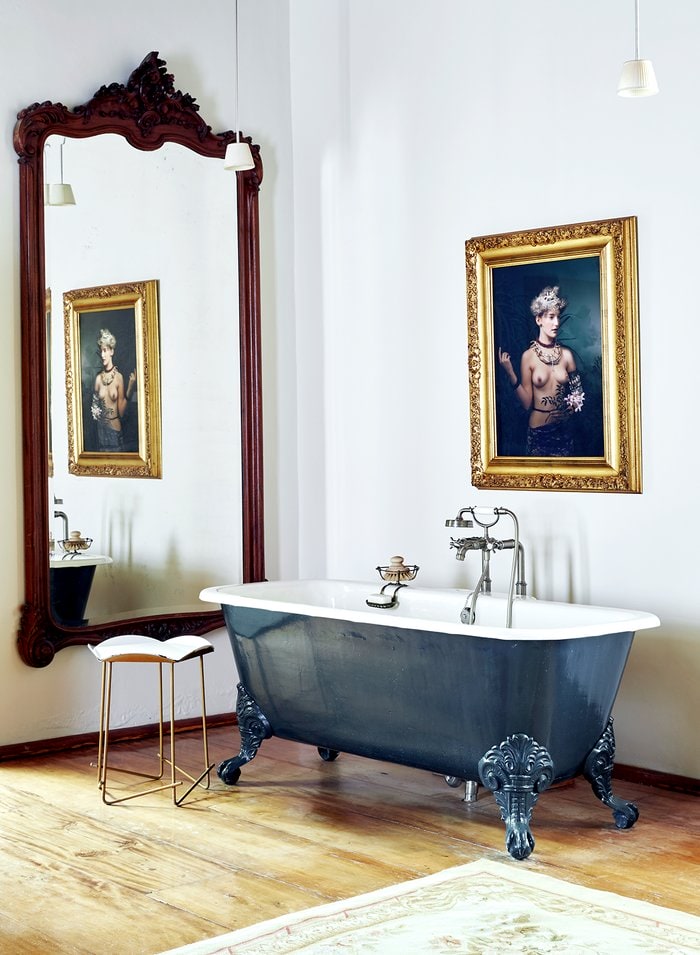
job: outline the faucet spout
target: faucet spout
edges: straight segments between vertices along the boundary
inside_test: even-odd
[[[54,510],[54,518],[58,518],[62,519],[63,525],[63,540],[68,540],[69,536],[69,529],[68,518],[65,512],[60,510]]]
[[[485,537],[480,537],[460,538],[451,538],[450,549],[457,549],[456,560],[464,561],[467,551],[474,550],[483,550],[485,546]]]

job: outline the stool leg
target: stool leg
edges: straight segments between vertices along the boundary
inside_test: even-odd
[[[100,706],[97,763],[97,770],[98,788],[102,787],[102,765],[103,761],[102,756],[104,732],[104,712],[105,704],[106,672],[107,663],[103,661],[101,667],[101,681]]]
[[[103,718],[103,734],[101,744],[101,765],[100,786],[102,793],[102,799],[104,803],[110,804],[106,797],[107,787],[108,753],[109,733],[111,703],[112,677],[112,662],[108,661],[104,664],[106,667],[106,696],[104,697]]]
[[[180,806],[184,800],[192,791],[196,787],[206,778],[206,785],[202,788],[209,789],[211,772],[215,765],[214,763],[209,764],[209,756],[206,715],[206,702],[204,672],[204,661],[202,656],[199,657],[200,667],[200,680],[202,707],[202,727],[204,758],[204,771],[195,779],[187,773],[183,773],[191,780],[191,786],[178,798],[175,797],[175,792],[173,789],[173,797],[176,805]]]
[[[207,728],[206,701],[204,673],[204,659],[201,655],[199,659],[200,665],[200,680],[202,708],[202,730],[203,744],[204,766],[206,769],[206,784],[205,788],[209,790],[210,780],[209,774],[213,764],[209,764],[209,754]]]
[[[163,704],[163,664],[159,662],[158,667],[159,706],[159,747],[158,751],[159,763],[159,774],[155,779],[159,780],[163,778],[165,760],[164,755]],[[172,686],[171,688],[171,702],[172,700]]]
[[[175,726],[175,700],[174,663],[170,662],[170,667],[170,756],[171,778],[173,802],[177,805],[178,801],[176,797],[176,788],[177,784],[176,779]]]

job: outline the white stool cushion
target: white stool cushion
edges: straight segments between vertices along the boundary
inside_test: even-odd
[[[141,635],[120,635],[88,647],[100,662],[176,662],[199,657],[214,650],[213,644],[201,636],[191,635],[183,635],[160,641],[152,637]]]

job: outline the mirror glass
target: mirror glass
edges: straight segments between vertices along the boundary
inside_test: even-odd
[[[178,91],[157,53],[150,53],[125,82],[101,86],[90,101],[73,109],[47,101],[19,112],[14,137],[20,172],[20,248],[26,598],[19,625],[18,649],[26,664],[45,667],[62,647],[92,643],[123,633],[142,633],[162,639],[182,633],[203,633],[222,625],[222,614],[201,608],[198,590],[216,582],[264,580],[258,194],[263,172],[258,147],[251,144],[254,169],[227,173],[221,161],[234,133],[213,134],[191,95]],[[136,400],[140,451],[143,394],[138,385],[157,367],[157,387],[149,387],[148,407],[160,423],[159,466],[138,477],[105,466],[81,472],[70,450],[76,415],[66,397],[75,391],[77,364],[86,409],[91,391],[103,397],[101,382],[118,393],[118,375],[136,389],[119,407],[120,425],[127,426],[130,402]],[[136,284],[156,289],[158,351],[139,365],[138,321],[132,320],[132,335],[108,328],[119,321],[113,306],[79,321],[81,340],[78,361],[69,346],[70,306],[83,293]],[[44,204],[61,190],[44,189],[55,183],[72,185],[75,204]],[[80,610],[70,598],[88,579],[89,598]],[[97,339],[103,325],[115,337],[106,357]]]
[[[236,180],[218,164],[172,142],[151,153],[135,150],[121,135],[105,134],[81,141],[50,135],[45,144],[44,169],[48,182],[59,182],[59,158],[62,153],[64,178],[72,186],[75,204],[45,206],[45,275],[50,305],[50,435],[51,461],[48,494],[54,549],[51,578],[54,591],[65,593],[82,559],[95,555],[110,557],[111,563],[97,564],[84,615],[85,625],[146,614],[200,610],[196,595],[207,584],[241,579],[240,375],[237,325],[230,319],[238,299],[236,243]],[[145,281],[157,281],[160,355],[162,462],[160,479],[69,474],[66,377],[70,364],[66,346],[69,337],[63,295],[68,291]],[[62,550],[67,528],[92,544],[76,554]],[[93,359],[92,381],[103,367],[96,335],[88,350]],[[128,382],[130,368],[123,365],[118,337],[112,363]],[[53,606],[53,617],[78,626],[83,621],[62,615]],[[109,310],[98,324],[114,335]]]

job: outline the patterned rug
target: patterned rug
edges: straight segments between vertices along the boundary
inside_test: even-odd
[[[518,863],[504,864],[482,860],[349,899],[295,913],[176,949],[161,955],[280,955],[302,952],[306,955],[355,955],[404,955],[453,953],[471,955],[566,953],[570,955],[633,955],[676,955],[700,952],[700,918],[606,892],[589,889],[525,870]]]

